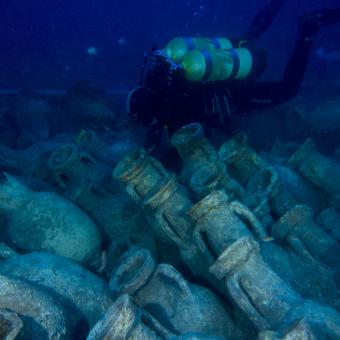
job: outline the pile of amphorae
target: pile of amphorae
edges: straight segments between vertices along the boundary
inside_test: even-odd
[[[235,135],[217,150],[207,140],[200,124],[193,123],[178,130],[170,139],[184,163],[179,174],[172,173],[141,149],[126,155],[117,165],[110,156],[110,149],[92,131],[82,131],[71,144],[57,140],[37,144],[26,150],[15,151],[0,145],[0,165],[8,170],[2,175],[0,188],[0,339],[275,339],[340,339],[340,247],[340,165],[337,160],[321,155],[311,139],[292,152],[281,145],[269,156],[261,156],[250,147],[246,135]]]

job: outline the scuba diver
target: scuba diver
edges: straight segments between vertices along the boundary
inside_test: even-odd
[[[170,41],[164,50],[155,49],[146,55],[141,77],[140,87],[131,91],[127,101],[128,111],[131,117],[138,122],[148,127],[144,148],[151,151],[159,144],[164,130],[171,135],[175,130],[184,125],[193,122],[200,122],[208,132],[212,127],[228,128],[228,120],[232,114],[242,113],[261,108],[270,108],[276,105],[287,101],[297,95],[306,69],[312,45],[316,35],[321,26],[334,24],[340,21],[340,9],[327,9],[311,13],[298,18],[298,38],[285,70],[282,80],[278,82],[261,82],[256,80],[266,68],[266,55],[264,51],[256,47],[255,42],[268,28],[285,0],[272,0],[257,15],[242,39],[210,38],[176,38]]]

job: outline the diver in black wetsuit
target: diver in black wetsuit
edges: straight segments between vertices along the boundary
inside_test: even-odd
[[[311,48],[316,34],[322,25],[328,25],[340,22],[340,9],[329,9],[316,12],[300,17],[298,21],[299,28],[297,42],[280,82],[255,82],[266,66],[266,58],[264,52],[256,48],[254,43],[268,28],[284,1],[285,0],[272,0],[255,18],[250,27],[242,39],[234,40],[231,46],[239,46],[251,52],[252,66],[247,75],[246,79],[237,79],[236,75],[240,70],[240,59],[237,55],[230,53],[230,58],[233,59],[232,68],[230,72],[234,77],[230,76],[227,80],[210,81],[213,70],[208,52],[201,50],[205,61],[205,71],[201,81],[193,81],[187,79],[183,65],[175,62],[161,50],[155,50],[146,57],[142,74],[141,87],[131,91],[128,100],[128,109],[131,116],[148,127],[145,149],[152,148],[160,142],[164,128],[171,134],[178,128],[190,122],[199,122],[206,127],[226,126],[230,115],[234,113],[240,113],[260,108],[268,108],[286,101],[297,95],[305,72]],[[188,40],[188,48],[193,43]]]

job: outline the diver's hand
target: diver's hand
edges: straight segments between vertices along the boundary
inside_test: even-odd
[[[334,9],[326,9],[314,12],[301,16],[298,20],[298,25],[300,34],[304,36],[314,38],[315,34],[317,33],[321,26],[325,25],[326,26],[335,24],[340,22],[340,8],[336,8]]]

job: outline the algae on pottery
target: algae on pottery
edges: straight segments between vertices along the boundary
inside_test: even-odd
[[[224,190],[231,198],[240,200],[244,200],[246,196],[246,191],[238,182],[231,178],[227,172],[225,165],[221,162],[211,162],[201,166],[200,168],[196,170],[191,178],[190,184],[191,189],[196,193],[197,198],[202,199],[213,191],[218,190]]]
[[[326,232],[335,240],[339,242],[340,242],[340,213],[334,208],[327,208],[322,211],[318,216],[316,221],[319,225],[323,227]]]
[[[144,199],[142,203],[149,213],[148,216],[152,213],[153,218],[150,223],[156,235],[162,234],[174,241],[177,242],[177,239],[184,241],[191,239],[193,228],[193,226],[187,212],[192,205],[192,203],[183,187],[177,182],[175,177],[171,176],[168,181],[154,188]]]
[[[135,202],[140,203],[148,194],[150,192],[161,183],[168,180],[169,174],[165,169],[160,162],[148,155],[145,150],[142,149],[131,152],[118,163],[113,172],[113,177],[121,182],[125,184],[126,191]]]
[[[122,294],[112,305],[92,329],[88,335],[87,340],[117,339],[124,339],[157,340],[166,339],[173,334],[164,327],[151,315],[142,309],[137,307],[132,300],[127,294]]]
[[[72,339],[73,326],[71,322],[73,316],[68,314],[61,303],[54,297],[47,292],[42,290],[37,286],[23,280],[9,276],[0,274],[0,310],[4,309],[18,314],[23,322],[21,332],[25,334],[22,338],[31,338],[34,333],[34,339],[41,340],[45,340],[46,338],[58,340],[59,339]],[[0,316],[0,335],[1,333],[1,314]]]
[[[325,156],[318,151],[312,139],[308,139],[294,154],[289,160],[288,164],[298,171],[302,175],[310,181],[330,195],[332,198],[340,194],[340,179],[339,175],[340,171],[340,163],[334,159]]]
[[[250,208],[263,225],[265,227],[273,223],[268,196],[273,190],[276,185],[277,179],[277,175],[270,168],[266,168],[259,170],[251,177],[246,186],[246,190],[235,180],[231,178],[227,172],[225,165],[221,162],[216,162],[214,163],[209,163],[202,166],[195,172],[191,179],[190,184],[191,189],[196,193],[197,197],[201,199],[208,195],[215,190],[224,190],[231,199],[240,201]]]
[[[44,251],[63,256],[81,263],[87,263],[95,258],[100,253],[101,238],[100,234],[96,226],[84,212],[70,202],[55,193],[49,192],[43,192],[35,193],[16,180],[12,177],[6,174],[6,182],[0,185],[0,211],[7,217],[8,221],[4,233],[6,241],[15,248],[22,252],[39,251]]]
[[[254,236],[258,238],[266,239],[268,236],[267,234],[251,211],[244,205],[236,201],[230,202],[228,195],[222,190],[218,190],[213,192],[197,203],[190,209],[189,213],[195,222],[194,240],[212,264],[220,254],[232,243],[242,237],[247,236]]]
[[[271,330],[274,331],[293,326],[300,319],[305,318],[316,334],[320,334],[320,338],[325,339],[335,339],[340,336],[340,314],[333,309],[324,305],[318,304],[310,300],[305,300],[297,293],[273,271],[266,264],[259,252],[259,246],[256,241],[249,237],[243,237],[235,242],[227,248],[210,268],[210,271],[215,275],[217,279],[225,281],[226,287],[233,301],[248,317],[259,331]]]
[[[118,261],[123,255],[126,252],[130,249],[135,247],[140,248],[148,249],[157,260],[158,254],[156,246],[153,244],[148,247],[143,236],[141,235],[133,235],[121,235],[114,240],[110,245],[107,250],[106,255],[106,262],[103,271],[106,277],[110,278],[113,268],[117,265]],[[1,247],[0,249],[0,257],[1,255]]]
[[[189,183],[191,178],[195,171],[203,165],[207,163],[213,162],[218,160],[218,155],[215,149],[205,137],[203,127],[198,123],[191,123],[180,128],[174,133],[171,139],[171,143],[176,149],[183,161],[183,165],[180,176],[180,181],[184,183]]]
[[[225,338],[220,336],[215,336],[203,334],[195,333],[185,333],[187,334],[183,334],[176,336],[169,337],[168,340],[222,340]]]
[[[291,339],[291,340],[295,339],[308,340],[318,340],[307,321],[302,319],[298,321],[292,326],[290,326],[279,331],[265,331],[259,332],[258,340],[287,340]]]
[[[127,237],[134,237],[144,242],[145,247],[155,249],[155,246],[152,234],[145,216],[145,212],[125,193],[112,194],[108,192],[100,185],[90,184],[86,187],[84,187],[82,193],[78,196],[74,202],[88,214],[91,219],[95,222],[102,235],[105,242],[110,243],[124,235]]]
[[[254,175],[256,171],[264,168],[268,166],[264,160],[250,147],[248,141],[248,137],[244,134],[237,134],[228,141],[222,145],[219,151],[219,158],[226,166],[229,174],[235,179],[242,185],[246,185],[249,179]]]
[[[9,311],[5,309],[0,309],[0,339],[9,340],[14,340],[18,335],[21,331],[23,327],[23,325],[22,321],[18,315],[18,314]]]
[[[47,164],[48,159],[53,151],[59,146],[60,146],[61,142],[54,141],[43,142],[37,143],[23,150],[17,150],[8,148],[3,145],[0,145],[0,165],[5,168],[9,170],[16,171],[26,176],[31,176],[43,180],[49,179],[49,173],[48,169]]]
[[[325,208],[325,204],[327,200],[325,194],[319,190],[319,188],[288,166],[275,166],[275,170],[277,173],[279,180],[278,186],[272,192],[270,196],[270,205],[273,212],[277,218],[280,218],[297,204],[304,204],[309,206],[314,209],[314,211],[318,212]]]
[[[4,260],[14,256],[17,256],[18,254],[18,253],[14,251],[14,250],[4,243],[2,242],[0,242],[0,260]]]
[[[301,303],[301,298],[265,264],[259,252],[259,246],[256,241],[249,237],[244,237],[237,240],[227,248],[210,268],[211,272],[220,280],[226,280],[226,286],[234,302],[240,309],[244,311],[257,328],[258,330],[273,329],[277,327],[288,312],[291,306],[296,306]]]
[[[305,257],[312,261],[319,261],[331,267],[334,267],[339,264],[340,258],[340,251],[338,242],[326,233],[325,230],[314,222],[314,215],[312,209],[307,206],[297,205],[297,206],[285,214],[272,228],[272,234],[276,239],[283,240],[291,246],[300,256]]]
[[[190,209],[189,213],[195,221],[195,228],[193,240],[211,266],[227,247],[239,239],[246,236],[257,239],[260,243],[261,254],[264,258],[267,264],[285,280],[292,283],[295,278],[295,272],[289,257],[281,247],[274,243],[253,213],[244,205],[236,201],[230,201],[224,190],[215,191],[197,203]]]
[[[311,209],[306,206],[296,206],[284,215],[272,228],[272,234],[284,251],[289,257],[291,267],[294,274],[294,279],[288,281],[294,289],[305,297],[312,299],[321,303],[327,303],[340,311],[339,296],[339,292],[334,275],[334,271],[332,267],[324,263],[317,257],[313,253],[313,248],[321,246],[322,249],[327,246],[328,241],[330,240],[328,236],[323,240],[325,233],[312,219],[313,215]],[[309,236],[316,227],[316,233],[321,238],[317,239]],[[331,257],[334,253],[325,252],[322,257]],[[271,256],[265,258],[270,260],[273,259],[273,252]],[[336,259],[337,249],[334,254]]]
[[[76,145],[71,144],[62,146],[53,153],[49,160],[49,164],[59,185],[64,190],[64,195],[88,214],[96,224],[99,229],[106,243],[110,243],[115,239],[119,238],[121,234],[135,234],[144,235],[145,242],[145,246],[155,247],[152,236],[147,229],[147,224],[143,210],[124,193],[120,192],[119,183],[111,177],[112,172],[111,168],[93,159],[90,155],[79,149]]]
[[[75,262],[69,260],[58,256],[45,253],[33,252],[28,254],[11,257],[4,261],[0,262],[0,274],[13,277],[24,280],[27,282],[31,282],[54,293],[60,300],[73,306],[83,315],[91,327],[96,323],[101,316],[112,303],[116,295],[109,290],[108,283],[98,276],[87,270]]]
[[[120,191],[117,181],[114,180],[111,175],[112,171],[111,167],[97,161],[89,154],[82,150],[75,144],[64,144],[54,151],[49,158],[48,163],[48,168],[52,173],[55,181],[62,190],[64,196],[75,202],[86,187],[90,184],[102,184],[108,192],[116,193]]]
[[[252,210],[254,214],[259,220],[262,226],[267,230],[274,222],[272,214],[270,202],[270,198],[277,188],[279,184],[279,180],[278,175],[274,168],[270,167],[266,167],[255,172],[255,173],[249,180],[246,186],[247,197],[244,199],[243,203]]]
[[[176,266],[180,266],[182,262],[188,267],[193,274],[202,277],[209,279],[208,268],[208,264],[197,247],[192,241],[193,229],[193,224],[188,212],[192,204],[184,187],[177,182],[175,176],[169,176],[168,181],[165,181],[154,188],[143,200],[143,205],[146,211],[146,215],[158,245],[161,259]]]
[[[195,332],[210,335],[216,335],[224,337],[228,339],[238,332],[232,320],[217,297],[208,289],[198,285],[189,283],[182,276],[175,268],[167,264],[161,264],[157,266],[150,252],[144,249],[133,249],[124,254],[119,264],[113,272],[109,287],[118,293],[126,293],[132,296],[137,305],[147,310],[169,329],[181,334],[191,332]]]
[[[112,153],[110,148],[103,142],[102,142],[97,133],[91,130],[81,130],[77,136],[75,140],[75,144],[79,146],[81,150],[83,150],[94,157],[97,161],[103,162],[112,167],[116,166],[116,157]]]

